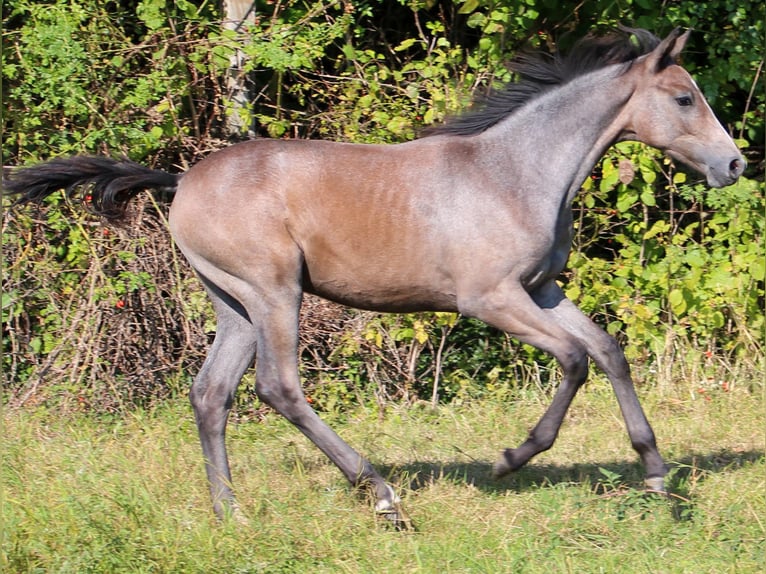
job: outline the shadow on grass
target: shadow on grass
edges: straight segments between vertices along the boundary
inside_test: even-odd
[[[492,478],[492,462],[474,461],[463,462],[447,462],[431,461],[415,462],[394,466],[378,466],[382,473],[405,487],[415,491],[439,481],[460,482],[471,485],[487,493],[521,492],[563,484],[587,484],[600,493],[627,491],[631,487],[637,490],[643,488],[644,470],[639,461],[615,461],[566,465],[536,464],[532,462],[518,471],[499,479]],[[668,461],[670,471],[665,480],[672,506],[673,515],[681,521],[688,515],[686,511],[694,502],[690,494],[691,488],[713,474],[729,472],[764,459],[765,452],[756,450],[740,452],[723,449],[714,452],[704,453],[694,453],[680,459]]]
[[[425,461],[393,466],[377,466],[385,476],[400,477],[400,482],[407,483],[410,489],[417,490],[436,481],[445,480],[468,483],[488,493],[503,493],[509,490],[521,492],[533,488],[563,483],[579,484],[583,483],[596,484],[604,481],[605,473],[619,476],[624,483],[637,486],[643,484],[643,466],[637,461],[615,461],[566,465],[537,464],[533,461],[519,470],[499,479],[492,478],[492,463],[483,461],[453,462]],[[670,468],[668,488],[679,487],[691,480],[702,481],[712,473],[726,472],[763,459],[766,454],[762,451],[752,451],[738,452],[723,449],[710,453],[695,453],[678,460],[667,461]]]

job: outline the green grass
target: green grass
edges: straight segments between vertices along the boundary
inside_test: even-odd
[[[742,573],[763,571],[766,542],[766,465],[764,461],[764,405],[762,389],[707,393],[710,401],[690,392],[644,390],[642,399],[665,456],[676,465],[669,482],[674,494],[668,498],[641,493],[642,470],[628,443],[619,412],[608,386],[596,380],[577,398],[556,445],[515,476],[496,482],[489,478],[491,464],[502,447],[516,445],[538,418],[549,399],[534,393],[508,404],[495,401],[439,408],[390,409],[383,414],[362,409],[342,417],[328,417],[334,427],[395,482],[418,529],[413,533],[395,532],[376,518],[366,497],[352,491],[318,450],[283,420],[270,414],[264,421],[231,424],[229,438],[234,478],[248,524],[217,523],[210,510],[201,458],[190,410],[184,400],[111,422],[86,416],[61,418],[42,409],[4,412],[2,533],[2,572],[361,573],[543,572]]]

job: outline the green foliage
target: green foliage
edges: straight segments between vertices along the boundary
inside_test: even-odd
[[[627,346],[629,356],[655,373],[658,363],[681,366],[664,374],[671,380],[691,371],[701,375],[732,363],[758,364],[764,293],[763,77],[764,7],[759,1],[664,2],[596,0],[572,7],[552,0],[364,1],[332,2],[257,2],[255,24],[239,31],[221,29],[216,3],[201,1],[84,2],[12,0],[4,4],[2,67],[4,90],[2,162],[17,165],[74,153],[108,153],[176,170],[229,143],[228,121],[235,113],[250,136],[323,138],[357,142],[396,142],[414,138],[420,129],[466,106],[472,95],[512,78],[504,64],[522,46],[565,47],[594,27],[622,23],[648,28],[662,36],[677,24],[696,28],[683,59],[725,124],[740,141],[751,164],[747,178],[724,190],[708,190],[651,150],[635,144],[621,144],[611,151],[584,186],[576,207],[577,237],[563,285],[572,299]],[[55,197],[38,213],[7,216],[3,225],[3,365],[16,398],[65,397],[92,405],[116,393],[116,404],[129,404],[138,391],[143,400],[165,395],[163,375],[180,384],[195,371],[214,326],[203,290],[167,241],[163,211],[143,202],[136,210],[146,221],[123,232],[108,232]],[[509,396],[557,379],[556,367],[550,358],[475,321],[439,314],[386,317],[317,307],[302,340],[306,389],[321,410],[340,411],[353,402],[418,401],[465,401],[486,396]],[[231,95],[231,77],[242,79],[252,102],[244,107]],[[128,324],[137,328],[115,339],[114,332]],[[146,355],[158,360],[148,367],[136,367]]]
[[[685,173],[675,172],[657,152],[631,142],[616,145],[603,161],[599,178],[587,182],[580,198],[577,249],[570,259],[566,291],[586,312],[600,315],[609,333],[626,335],[630,357],[648,357],[662,352],[670,337],[689,338],[704,350],[742,356],[758,351],[758,342],[752,337],[763,329],[762,303],[764,295],[764,204],[763,185],[745,178],[729,188],[712,190],[700,185],[689,184]]]
[[[147,0],[138,3],[135,15],[130,7],[100,2],[36,2],[28,0],[11,0],[3,5],[11,16],[8,27],[4,29],[3,68],[4,96],[3,132],[8,135],[3,144],[3,164],[37,161],[53,156],[83,153],[107,153],[147,161],[174,148],[187,152],[204,142],[189,143],[188,136],[210,137],[203,120],[208,112],[198,102],[205,101],[204,90],[213,88],[216,81],[212,67],[204,77],[188,65],[187,60],[197,49],[205,50],[199,43],[199,19],[205,15],[205,8],[197,8],[188,2],[167,3]],[[198,40],[189,42],[178,32],[185,29]]]
[[[200,354],[205,343],[204,318],[184,313],[190,286],[180,279],[178,255],[172,247],[164,223],[145,199],[136,205],[143,217],[128,227],[116,229],[94,224],[84,211],[62,203],[52,209],[44,209],[33,218],[22,212],[7,220],[2,239],[4,256],[13,263],[4,272],[3,327],[3,373],[21,401],[51,399],[67,409],[91,408],[110,412],[138,406],[178,392],[181,373],[195,370],[201,362]],[[191,291],[200,290],[195,282]]]

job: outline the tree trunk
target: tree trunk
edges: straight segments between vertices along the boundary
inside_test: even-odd
[[[239,49],[230,59],[230,66],[227,79],[227,96],[232,105],[227,118],[227,131],[230,136],[254,135],[254,129],[253,122],[245,119],[249,115],[240,113],[249,106],[251,101],[247,75],[243,69],[245,54]],[[241,33],[243,43],[249,41],[246,32],[247,28],[256,22],[256,9],[254,0],[222,0],[222,13],[224,17],[223,28]]]

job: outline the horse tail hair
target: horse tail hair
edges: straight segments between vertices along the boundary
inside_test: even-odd
[[[89,211],[110,221],[119,221],[125,217],[127,205],[142,190],[151,189],[171,194],[176,190],[180,177],[161,170],[152,169],[126,159],[119,160],[106,157],[76,156],[68,158],[59,158],[31,167],[15,169],[3,180],[3,192],[12,195],[20,195],[14,204],[39,203],[54,192],[62,189],[66,191],[68,197],[79,195]]]

